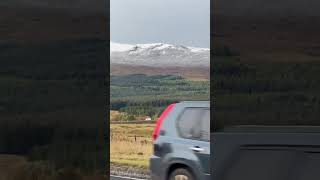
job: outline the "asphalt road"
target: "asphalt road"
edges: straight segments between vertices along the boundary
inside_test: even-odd
[[[128,177],[120,176],[115,176],[111,175],[110,178],[110,180],[144,180],[146,179],[141,179]]]

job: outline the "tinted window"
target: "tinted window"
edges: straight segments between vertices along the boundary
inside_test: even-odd
[[[200,140],[209,141],[210,123],[210,113],[209,109],[199,108],[186,108],[181,115],[178,121],[178,130],[181,136],[185,138],[196,139]]]
[[[208,109],[204,110],[204,112],[201,123],[202,127],[201,128],[201,139],[205,141],[209,141],[210,139],[210,111],[211,110]]]

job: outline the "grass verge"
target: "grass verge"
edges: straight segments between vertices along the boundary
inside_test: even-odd
[[[126,165],[143,168],[148,168],[149,164],[149,159],[152,154],[152,133],[154,128],[154,124],[111,124],[110,141],[110,162],[115,164],[119,164]]]

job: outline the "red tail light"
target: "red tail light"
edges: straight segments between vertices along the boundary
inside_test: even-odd
[[[172,104],[170,105],[164,110],[159,118],[156,123],[156,126],[153,133],[153,140],[156,140],[159,134],[160,130],[162,124],[165,119],[175,106],[177,104]]]

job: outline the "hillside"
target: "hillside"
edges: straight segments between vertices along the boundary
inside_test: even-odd
[[[160,113],[168,104],[179,101],[188,100],[209,100],[209,81],[194,81],[182,78],[178,76],[166,75],[149,76],[142,74],[134,74],[136,75],[116,76],[111,76],[111,90],[110,94],[111,100],[111,110],[117,110],[126,112],[130,114],[139,115],[147,115],[151,117]]]
[[[293,57],[298,54],[298,56],[312,54],[319,54],[320,34],[319,36],[320,24],[320,15],[314,16],[306,16],[298,14],[273,15],[273,13],[263,16],[253,16],[254,14],[243,15],[240,13],[236,14],[232,14],[216,12],[217,13],[213,13],[214,17],[214,27],[213,31],[215,32],[214,41],[216,48],[226,47],[240,55],[245,55],[249,54],[257,57],[264,54],[281,54],[284,56],[288,55],[288,56]],[[232,5],[228,11],[232,12]],[[221,1],[222,4],[215,7],[224,6]],[[285,10],[279,7],[279,9],[285,11]],[[240,9],[243,10],[246,8]]]
[[[105,15],[97,12],[83,13],[66,11],[59,9],[51,9],[17,6],[8,6],[1,2],[0,11],[0,57],[1,61],[0,74],[0,81],[2,85],[0,89],[0,153],[13,154],[19,154],[33,161],[42,161],[48,164],[53,164],[58,169],[68,167],[79,168],[89,174],[105,168],[105,146],[102,129],[104,122],[105,111],[104,107],[105,103],[104,94],[104,85],[106,74],[106,36]]]
[[[102,39],[106,39],[106,37],[108,30],[105,24],[107,18],[105,14],[101,12],[88,13],[76,12],[72,12],[65,10],[57,9],[41,8],[17,6],[5,6],[0,4],[0,10],[1,14],[0,19],[0,35],[1,39],[0,43],[1,47],[7,43],[22,44],[43,44],[52,42],[74,40],[91,38]]]

